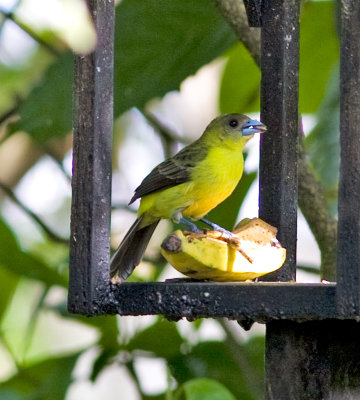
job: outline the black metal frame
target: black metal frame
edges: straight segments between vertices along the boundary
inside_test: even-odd
[[[124,283],[120,285],[110,285],[108,276],[111,180],[112,94],[113,76],[112,67],[113,45],[112,40],[114,11],[112,2],[97,2],[90,2],[98,32],[98,46],[93,54],[85,57],[76,57],[75,70],[74,115],[74,160],[69,304],[70,311],[90,315],[106,313],[118,313],[122,315],[165,314],[173,318],[226,317],[237,319],[249,318],[260,321],[275,319],[294,319],[354,318],[360,314],[360,262],[360,220],[350,205],[360,199],[360,162],[359,155],[360,137],[356,133],[360,117],[355,108],[360,109],[359,42],[354,35],[359,9],[357,1],[343,0],[343,8],[353,7],[353,13],[343,12],[341,65],[342,87],[341,135],[342,156],[339,196],[339,250],[338,283],[329,285],[317,284],[306,285],[291,283],[188,283]],[[260,180],[260,217],[279,228],[279,239],[287,249],[288,255],[286,264],[273,279],[277,281],[295,280],[297,187],[298,91],[299,0],[246,1],[251,21],[262,24],[262,78],[261,91],[263,120],[270,130],[263,138],[261,149]],[[144,297],[148,302],[133,300]]]
[[[360,2],[353,0],[342,0],[341,19],[340,82],[340,132],[341,158],[339,188],[338,227],[337,299],[338,311],[341,315],[350,316],[359,316],[360,312],[360,215],[358,208],[360,197],[360,78],[360,42],[359,38],[360,26]]]
[[[113,113],[113,48],[114,26],[114,4],[112,0],[106,1],[89,0],[88,4],[92,13],[97,35],[97,44],[96,49],[91,55],[75,57],[73,106],[74,110],[73,167],[72,190],[71,229],[69,292],[69,310],[92,315],[102,313],[109,289],[110,231],[111,191],[111,156]]]
[[[275,282],[242,283],[164,282],[109,284],[109,255],[113,86],[113,32],[114,6],[112,0],[106,1],[88,0],[98,34],[98,43],[94,53],[85,57],[76,57],[75,66],[74,111],[74,156],[69,295],[68,306],[70,311],[90,315],[109,314],[132,315],[161,314],[175,320],[185,317],[190,320],[201,317],[225,317],[238,320],[244,326],[254,321],[267,323],[266,348],[267,399],[357,398],[347,396],[353,387],[360,387],[360,363],[358,339],[360,332],[360,325],[356,322],[360,316],[360,184],[360,12],[360,2],[356,0],[341,0],[341,160],[339,194],[338,251],[337,283],[326,284],[302,284],[286,282],[295,280],[296,250],[298,112],[299,0],[244,0],[250,25],[262,26],[261,57],[262,82],[261,87],[261,113],[270,131],[262,137],[260,171],[260,217],[279,228],[279,239],[287,249],[287,259],[283,268],[271,277]],[[339,382],[345,382],[340,389]]]
[[[69,311],[89,315],[110,314],[131,315],[162,314],[171,319],[209,317],[225,317],[241,321],[248,320],[268,323],[268,338],[267,359],[270,366],[276,358],[271,343],[280,338],[286,342],[293,334],[287,321],[277,325],[276,320],[302,321],[332,319],[357,319],[360,315],[360,216],[357,209],[360,202],[360,43],[357,35],[360,29],[360,3],[356,0],[342,0],[341,60],[341,161],[339,193],[338,254],[337,282],[329,285],[286,283],[295,279],[296,247],[298,115],[299,0],[245,0],[249,19],[253,25],[262,26],[262,60],[261,107],[263,119],[270,131],[262,137],[260,172],[260,217],[279,228],[279,239],[287,249],[288,255],[285,266],[271,278],[284,282],[232,283],[177,282],[125,283],[112,286],[109,281],[109,245],[110,223],[112,116],[113,98],[113,32],[114,6],[111,1],[104,2],[93,0],[88,2],[93,14],[98,36],[98,43],[94,53],[85,57],[76,57],[75,66],[74,111],[74,160],[70,268]],[[303,327],[302,337],[308,335],[313,326],[308,331]]]

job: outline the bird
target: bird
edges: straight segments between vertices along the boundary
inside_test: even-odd
[[[244,161],[242,151],[246,143],[257,133],[263,133],[267,129],[264,124],[243,114],[223,114],[214,119],[206,128],[201,137],[158,165],[147,175],[136,189],[128,205],[141,198],[137,218],[128,231],[110,260],[110,277],[122,282],[126,280],[140,262],[152,235],[161,219],[169,219],[176,223],[184,223],[194,232],[200,232],[195,224],[186,218],[190,218],[192,221],[201,220],[214,230],[218,230],[228,235],[232,234],[220,226],[205,219],[205,215],[228,197],[234,190],[241,178],[244,167]]]

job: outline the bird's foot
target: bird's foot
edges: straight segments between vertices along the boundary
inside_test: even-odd
[[[214,231],[218,231],[222,233],[222,237],[228,241],[228,243],[232,243],[231,242],[236,244],[236,250],[240,252],[250,263],[253,263],[253,260],[248,255],[240,246],[239,239],[236,235],[231,232],[212,222],[207,220],[203,218],[199,220],[211,227]]]
[[[224,237],[229,239],[234,237],[235,235],[231,232],[223,228],[217,224],[210,221],[204,218],[201,218],[200,221],[211,227],[212,230],[221,232],[223,236]]]
[[[199,234],[200,233],[202,233],[202,231],[193,223],[182,217],[183,218],[180,218],[179,222],[187,226],[191,232]]]

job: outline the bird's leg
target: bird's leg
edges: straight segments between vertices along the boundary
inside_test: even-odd
[[[202,233],[202,231],[198,229],[198,227],[193,223],[182,217],[181,217],[179,221],[179,223],[181,223],[185,225],[189,228],[191,232],[196,233]]]
[[[201,218],[200,221],[201,221],[207,225],[211,227],[212,230],[221,232],[224,235],[230,238],[234,236],[233,233],[223,228],[217,224],[210,221],[204,218]]]

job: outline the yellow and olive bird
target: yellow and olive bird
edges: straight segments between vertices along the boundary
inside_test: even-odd
[[[232,233],[202,218],[210,211],[227,198],[234,190],[242,176],[244,164],[242,150],[247,141],[253,137],[255,133],[263,133],[267,128],[260,122],[241,114],[226,114],[218,117],[209,124],[200,138],[154,168],[136,190],[129,204],[140,198],[141,200],[137,218],[127,233],[112,257],[110,263],[110,277],[117,275],[121,281],[126,280],[141,260],[150,239],[157,225],[162,218],[170,219],[177,223],[181,222],[188,225],[192,231],[198,232],[196,225],[189,221],[185,217],[195,220],[201,220],[215,230],[220,230],[229,235]]]

